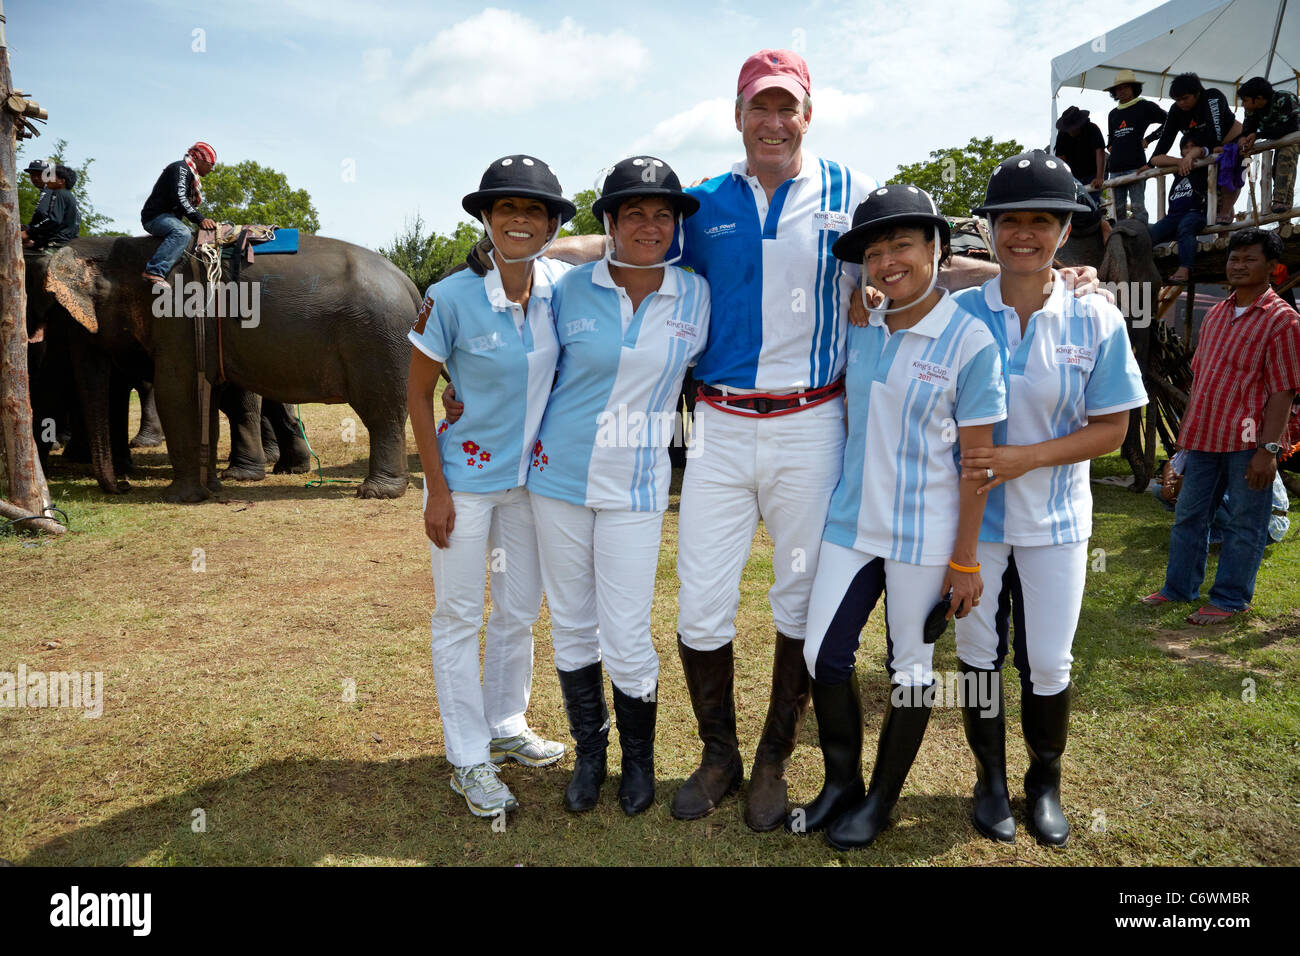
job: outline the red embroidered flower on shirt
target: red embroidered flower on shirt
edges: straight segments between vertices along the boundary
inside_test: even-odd
[[[480,448],[474,441],[466,441],[462,443],[462,449],[466,454],[471,455],[477,454]]]
[[[439,425],[437,430],[437,434],[441,434],[447,430],[449,426],[448,422],[444,419]]]
[[[490,453],[486,451],[481,451],[478,456],[481,461],[486,462],[490,461],[491,457]]]
[[[543,466],[548,462],[547,456],[543,452],[543,443],[538,439],[535,443],[533,451],[533,467],[537,467],[539,471],[545,470]]]

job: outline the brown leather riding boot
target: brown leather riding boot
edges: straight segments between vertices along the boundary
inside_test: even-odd
[[[725,797],[739,789],[743,776],[743,767],[737,741],[733,690],[734,676],[734,656],[731,642],[714,651],[697,651],[686,646],[678,635],[678,649],[704,749],[700,766],[677,791],[671,805],[671,815],[680,820],[698,819],[710,814]]]
[[[804,641],[791,638],[777,631],[769,709],[752,768],[745,810],[745,822],[753,831],[766,832],[782,826],[787,814],[787,792],[786,769],[795,745],[796,735],[810,698],[810,677],[803,657]]]

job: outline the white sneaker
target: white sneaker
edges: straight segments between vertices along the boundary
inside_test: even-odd
[[[545,740],[528,727],[521,734],[507,738],[495,738],[490,741],[490,758],[493,764],[503,764],[508,757],[530,767],[547,766],[560,760],[565,752],[565,744],[555,741]]]
[[[450,782],[451,789],[464,797],[471,813],[479,817],[493,817],[518,808],[518,802],[505,785],[498,778],[499,768],[490,762],[466,767],[455,767]]]

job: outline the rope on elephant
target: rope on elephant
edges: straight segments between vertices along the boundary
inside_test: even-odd
[[[312,457],[316,462],[318,478],[307,482],[304,487],[319,487],[329,483],[357,483],[360,479],[324,479],[321,461],[312,448],[305,432],[305,424],[301,416],[301,404],[295,406],[295,413],[300,433]]]

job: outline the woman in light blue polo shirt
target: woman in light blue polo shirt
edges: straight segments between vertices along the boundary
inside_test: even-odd
[[[926,621],[937,606],[940,618],[966,615],[979,603],[983,585],[976,553],[984,500],[975,494],[979,482],[962,480],[957,457],[971,446],[990,444],[994,424],[1006,415],[1000,359],[994,339],[982,323],[935,286],[949,238],[949,225],[924,190],[904,184],[889,184],[870,193],[854,213],[853,228],[834,243],[835,257],[863,265],[864,274],[887,298],[883,308],[871,311],[869,325],[849,327],[845,386],[848,427],[842,476],[833,494],[812,587],[805,652],[826,772],[823,789],[811,803],[792,812],[786,826],[794,833],[825,829],[828,842],[840,849],[865,847],[885,828],[923,738],[933,704],[932,644],[926,641]],[[854,659],[863,626],[887,585],[887,664],[892,682],[869,788],[864,787],[861,766],[863,730]]]
[[[552,308],[553,284],[568,266],[541,256],[576,207],[565,199],[552,169],[536,157],[515,154],[495,161],[483,175],[479,189],[463,198],[463,208],[482,221],[491,239],[494,268],[481,277],[466,269],[430,286],[410,338],[413,345],[408,394],[409,412],[425,476],[424,526],[430,540],[436,603],[431,622],[433,668],[448,760],[454,767],[450,784],[476,816],[494,816],[517,807],[517,801],[497,776],[497,765],[509,758],[533,767],[555,763],[564,753],[564,745],[543,739],[528,728],[525,716],[531,688],[533,653],[532,625],[539,613],[542,590],[534,522],[525,485],[559,350]],[[436,429],[432,398],[444,366],[468,410],[454,424]],[[481,683],[478,637],[484,612],[484,559],[490,568],[492,611],[487,624]]]
[[[646,155],[622,160],[607,173],[592,211],[609,235],[605,258],[573,269],[557,283],[553,297],[560,348],[558,373],[534,451],[528,486],[536,520],[557,668],[576,749],[576,764],[565,795],[565,808],[578,813],[595,807],[606,771],[608,725],[602,666],[609,672],[622,751],[621,807],[630,816],[646,810],[654,800],[654,745],[659,667],[649,624],[671,471],[668,444],[681,433],[675,407],[686,371],[707,342],[710,307],[709,285],[703,278],[664,261],[685,219],[698,209],[699,201],[683,193],[677,176],[665,162]]]
[[[986,498],[978,555],[988,583],[987,599],[955,627],[959,666],[998,703],[984,711],[963,707],[964,725],[977,767],[972,819],[979,832],[996,841],[1014,842],[1015,830],[1006,782],[1001,670],[1007,647],[1009,617],[1014,623],[1014,655],[1021,682],[1021,721],[1030,764],[1025,777],[1026,821],[1033,837],[1046,845],[1065,845],[1070,831],[1060,800],[1061,759],[1067,740],[1070,710],[1072,646],[1084,591],[1091,526],[1090,459],[1119,449],[1128,428],[1129,412],[1148,401],[1121,312],[1101,295],[1072,296],[1053,267],[1056,252],[1068,238],[1072,213],[1089,211],[1076,200],[1074,179],[1065,163],[1044,151],[1036,150],[1004,159],[993,171],[984,204],[973,212],[985,216],[1001,273],[979,288],[958,292],[957,304],[980,317],[997,341],[1003,359],[1008,398],[1008,419],[994,429],[994,442],[962,456],[966,476],[982,480],[981,496]]]

